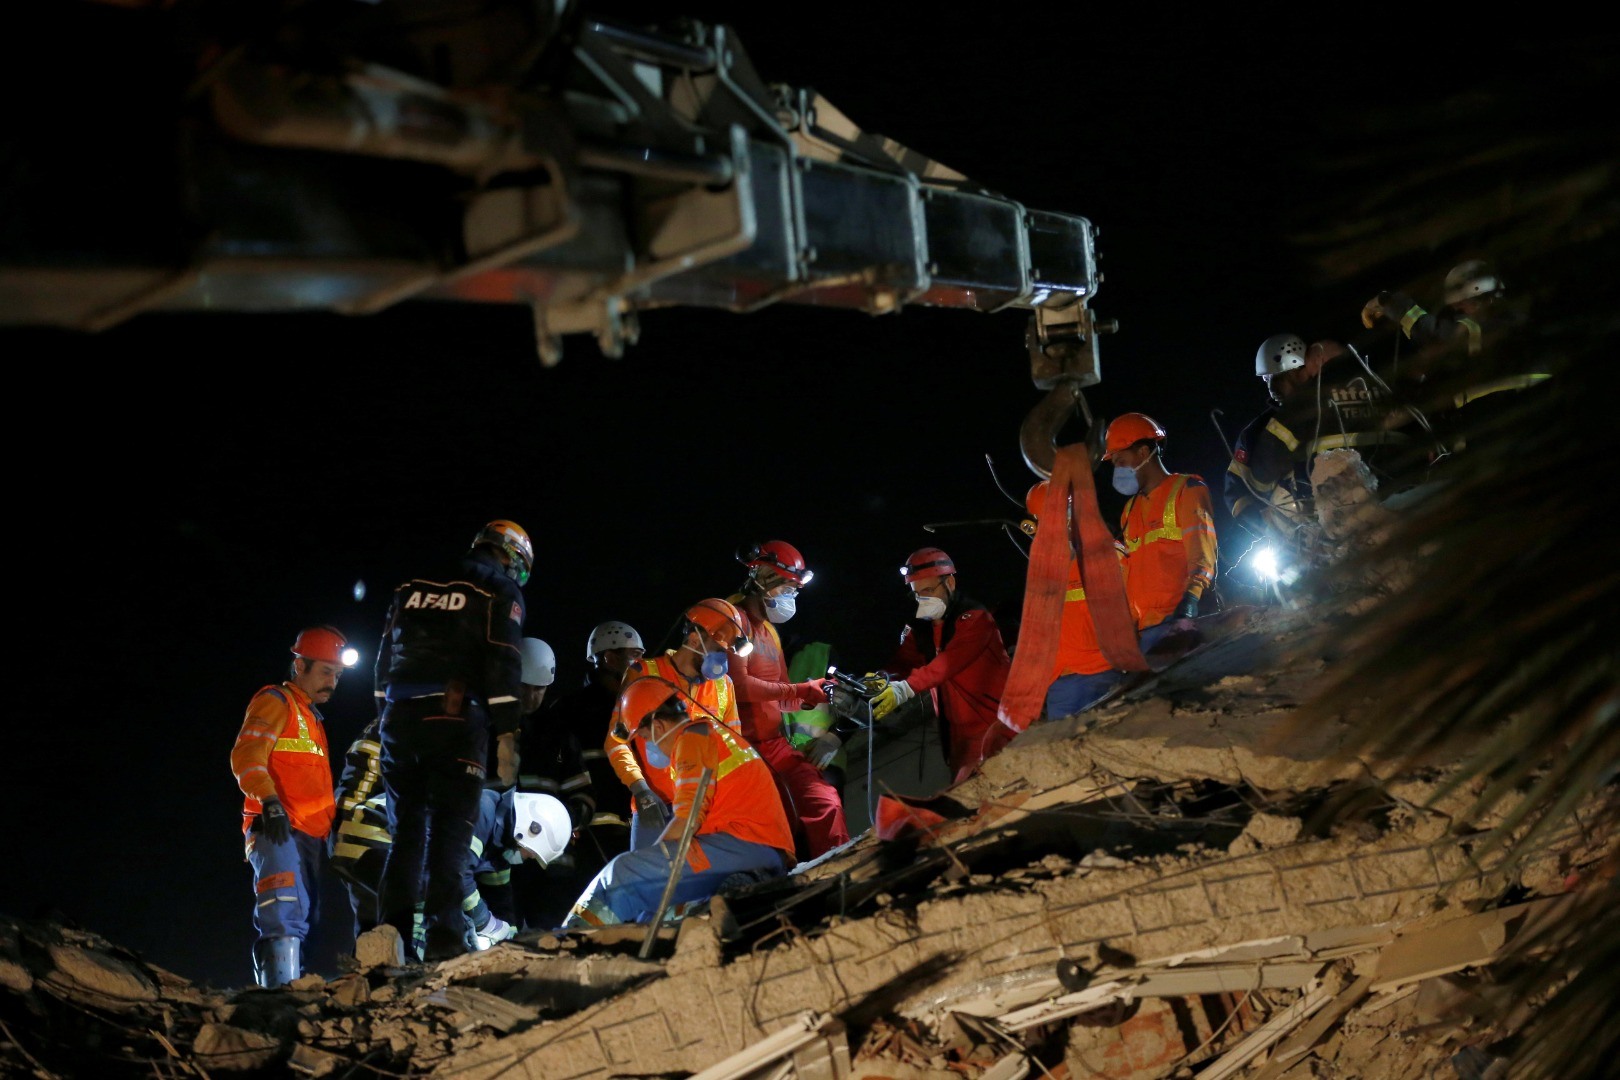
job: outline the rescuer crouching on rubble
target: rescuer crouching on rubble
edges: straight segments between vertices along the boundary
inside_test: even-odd
[[[710,597],[694,604],[684,613],[681,645],[656,657],[646,656],[634,663],[624,675],[624,688],[641,678],[662,678],[681,688],[682,694],[702,711],[740,735],[736,689],[727,673],[729,653],[744,655],[754,647],[742,630],[742,614],[728,601]],[[674,793],[666,748],[651,741],[644,727],[635,727],[620,717],[616,704],[603,745],[615,775],[630,793],[633,806],[630,833],[631,851],[646,847],[665,830]]]
[[[913,551],[899,573],[911,589],[917,605],[915,619],[904,628],[898,649],[882,674],[867,673],[866,679],[880,690],[872,700],[873,718],[880,721],[918,694],[938,690],[939,713],[948,766],[958,782],[1011,739],[1013,733],[998,721],[998,709],[1012,663],[996,623],[987,608],[958,591],[955,566],[950,556],[936,547]]]
[[[655,920],[665,914],[658,910],[689,821],[696,825],[669,903],[681,906],[707,900],[732,878],[752,882],[782,875],[793,862],[793,839],[772,773],[746,739],[670,681],[657,677],[643,677],[629,684],[621,694],[616,716],[667,759],[674,791],[671,820],[650,846],[618,855],[601,872],[575,904],[564,925],[564,930]]]
[[[738,558],[749,570],[742,592],[730,598],[742,614],[741,631],[755,646],[746,656],[731,654],[728,667],[739,698],[740,717],[745,735],[778,779],[803,859],[814,859],[850,840],[839,793],[822,775],[819,765],[793,746],[783,720],[784,710],[825,704],[829,698],[820,680],[792,683],[776,625],[787,622],[796,611],[797,593],[814,578],[797,547],[774,539],[739,553]],[[838,739],[828,734],[825,755],[828,760],[838,748]]]
[[[300,977],[302,944],[319,914],[322,851],[336,814],[324,721],[316,706],[330,700],[344,669],[346,640],[329,626],[302,630],[293,645],[292,677],[278,686],[265,686],[253,696],[230,756],[232,770],[244,796],[243,815],[246,855],[254,874],[256,942],[252,951],[255,980],[260,987],[277,987]]]

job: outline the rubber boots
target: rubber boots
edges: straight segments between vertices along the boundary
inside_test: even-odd
[[[279,937],[260,940],[254,947],[255,982],[263,988],[275,988],[291,982],[300,977],[300,939],[292,937]]]

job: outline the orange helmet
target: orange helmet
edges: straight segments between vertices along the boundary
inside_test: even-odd
[[[1109,460],[1113,454],[1143,441],[1161,442],[1166,436],[1165,429],[1145,414],[1132,412],[1121,415],[1109,424],[1106,435],[1105,453],[1102,460]]]
[[[807,569],[803,557],[796,547],[784,541],[773,540],[753,545],[738,554],[738,560],[751,569],[761,566],[769,566],[778,572],[796,588],[801,588],[809,584],[814,576],[814,572]]]
[[[634,680],[620,694],[618,700],[618,712],[621,721],[632,731],[655,714],[661,714],[674,719],[685,720],[689,715],[686,704],[675,685],[659,677],[647,677]]]
[[[489,545],[506,553],[510,560],[510,576],[521,586],[526,584],[530,577],[534,560],[533,547],[529,536],[521,526],[510,520],[498,519],[485,525],[476,536],[471,546]]]
[[[1026,494],[1025,504],[1027,512],[1031,518],[1039,519],[1040,513],[1040,508],[1044,503],[1050,481],[1042,480],[1031,486]]]
[[[330,625],[303,629],[298,635],[291,649],[292,654],[303,659],[342,664],[342,652],[347,643],[345,637]]]
[[[688,624],[702,629],[719,644],[740,656],[747,656],[752,650],[752,646],[742,629],[743,617],[736,607],[725,599],[709,598],[697,602],[686,611],[685,616]]]
[[[954,575],[956,571],[953,560],[942,550],[931,546],[913,552],[907,559],[905,564],[900,570],[903,581],[907,584],[929,579]]]

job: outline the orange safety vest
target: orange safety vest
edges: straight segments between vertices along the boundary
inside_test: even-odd
[[[1140,630],[1164,621],[1188,591],[1200,597],[1213,581],[1216,567],[1216,540],[1209,494],[1200,477],[1187,474],[1173,474],[1150,493],[1131,497],[1120,516],[1125,548],[1124,570],[1126,591]],[[1197,487],[1189,487],[1188,480],[1199,480]]]
[[[271,792],[262,786],[263,775],[267,775],[294,829],[324,840],[330,832],[336,811],[325,729],[307,696],[291,683],[262,687],[252,699],[232,753],[233,770],[244,792],[243,829],[246,834],[254,818],[262,812],[261,796],[267,797]],[[267,755],[262,747],[270,743]]]
[[[1079,560],[1071,560],[1061,619],[1059,641],[1056,662],[1052,675],[1053,679],[1071,674],[1090,675],[1113,669],[1113,665],[1102,651],[1086,598]],[[1123,560],[1123,549],[1116,547],[1116,552]]]
[[[743,736],[722,725],[703,720],[689,721],[675,736],[669,772],[674,784],[673,816],[683,821],[693,810],[693,802],[703,769],[708,768],[713,774],[703,806],[696,809],[698,817],[697,837],[721,833],[790,853],[795,850],[792,834],[774,776],[765,762]],[[707,868],[708,860],[695,840],[687,861],[696,872]]]
[[[621,691],[638,678],[661,677],[679,687],[691,698],[688,708],[695,716],[705,711],[720,719],[730,731],[741,734],[737,711],[735,690],[728,675],[692,684],[673,665],[674,650],[668,650],[662,658],[644,657],[631,666],[621,687]],[[644,736],[633,732],[631,740],[619,740],[612,732],[621,719],[616,705],[609,721],[604,747],[615,773],[627,787],[644,778],[660,798],[670,803],[674,795],[667,770],[650,768],[645,765],[645,751],[636,744],[645,744]]]

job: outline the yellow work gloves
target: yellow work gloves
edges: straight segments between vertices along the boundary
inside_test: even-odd
[[[904,680],[889,681],[872,702],[873,720],[882,720],[914,697],[915,693]]]
[[[1364,305],[1361,314],[1361,320],[1365,328],[1371,329],[1375,327],[1380,320],[1386,317],[1380,298],[1376,295]]]

